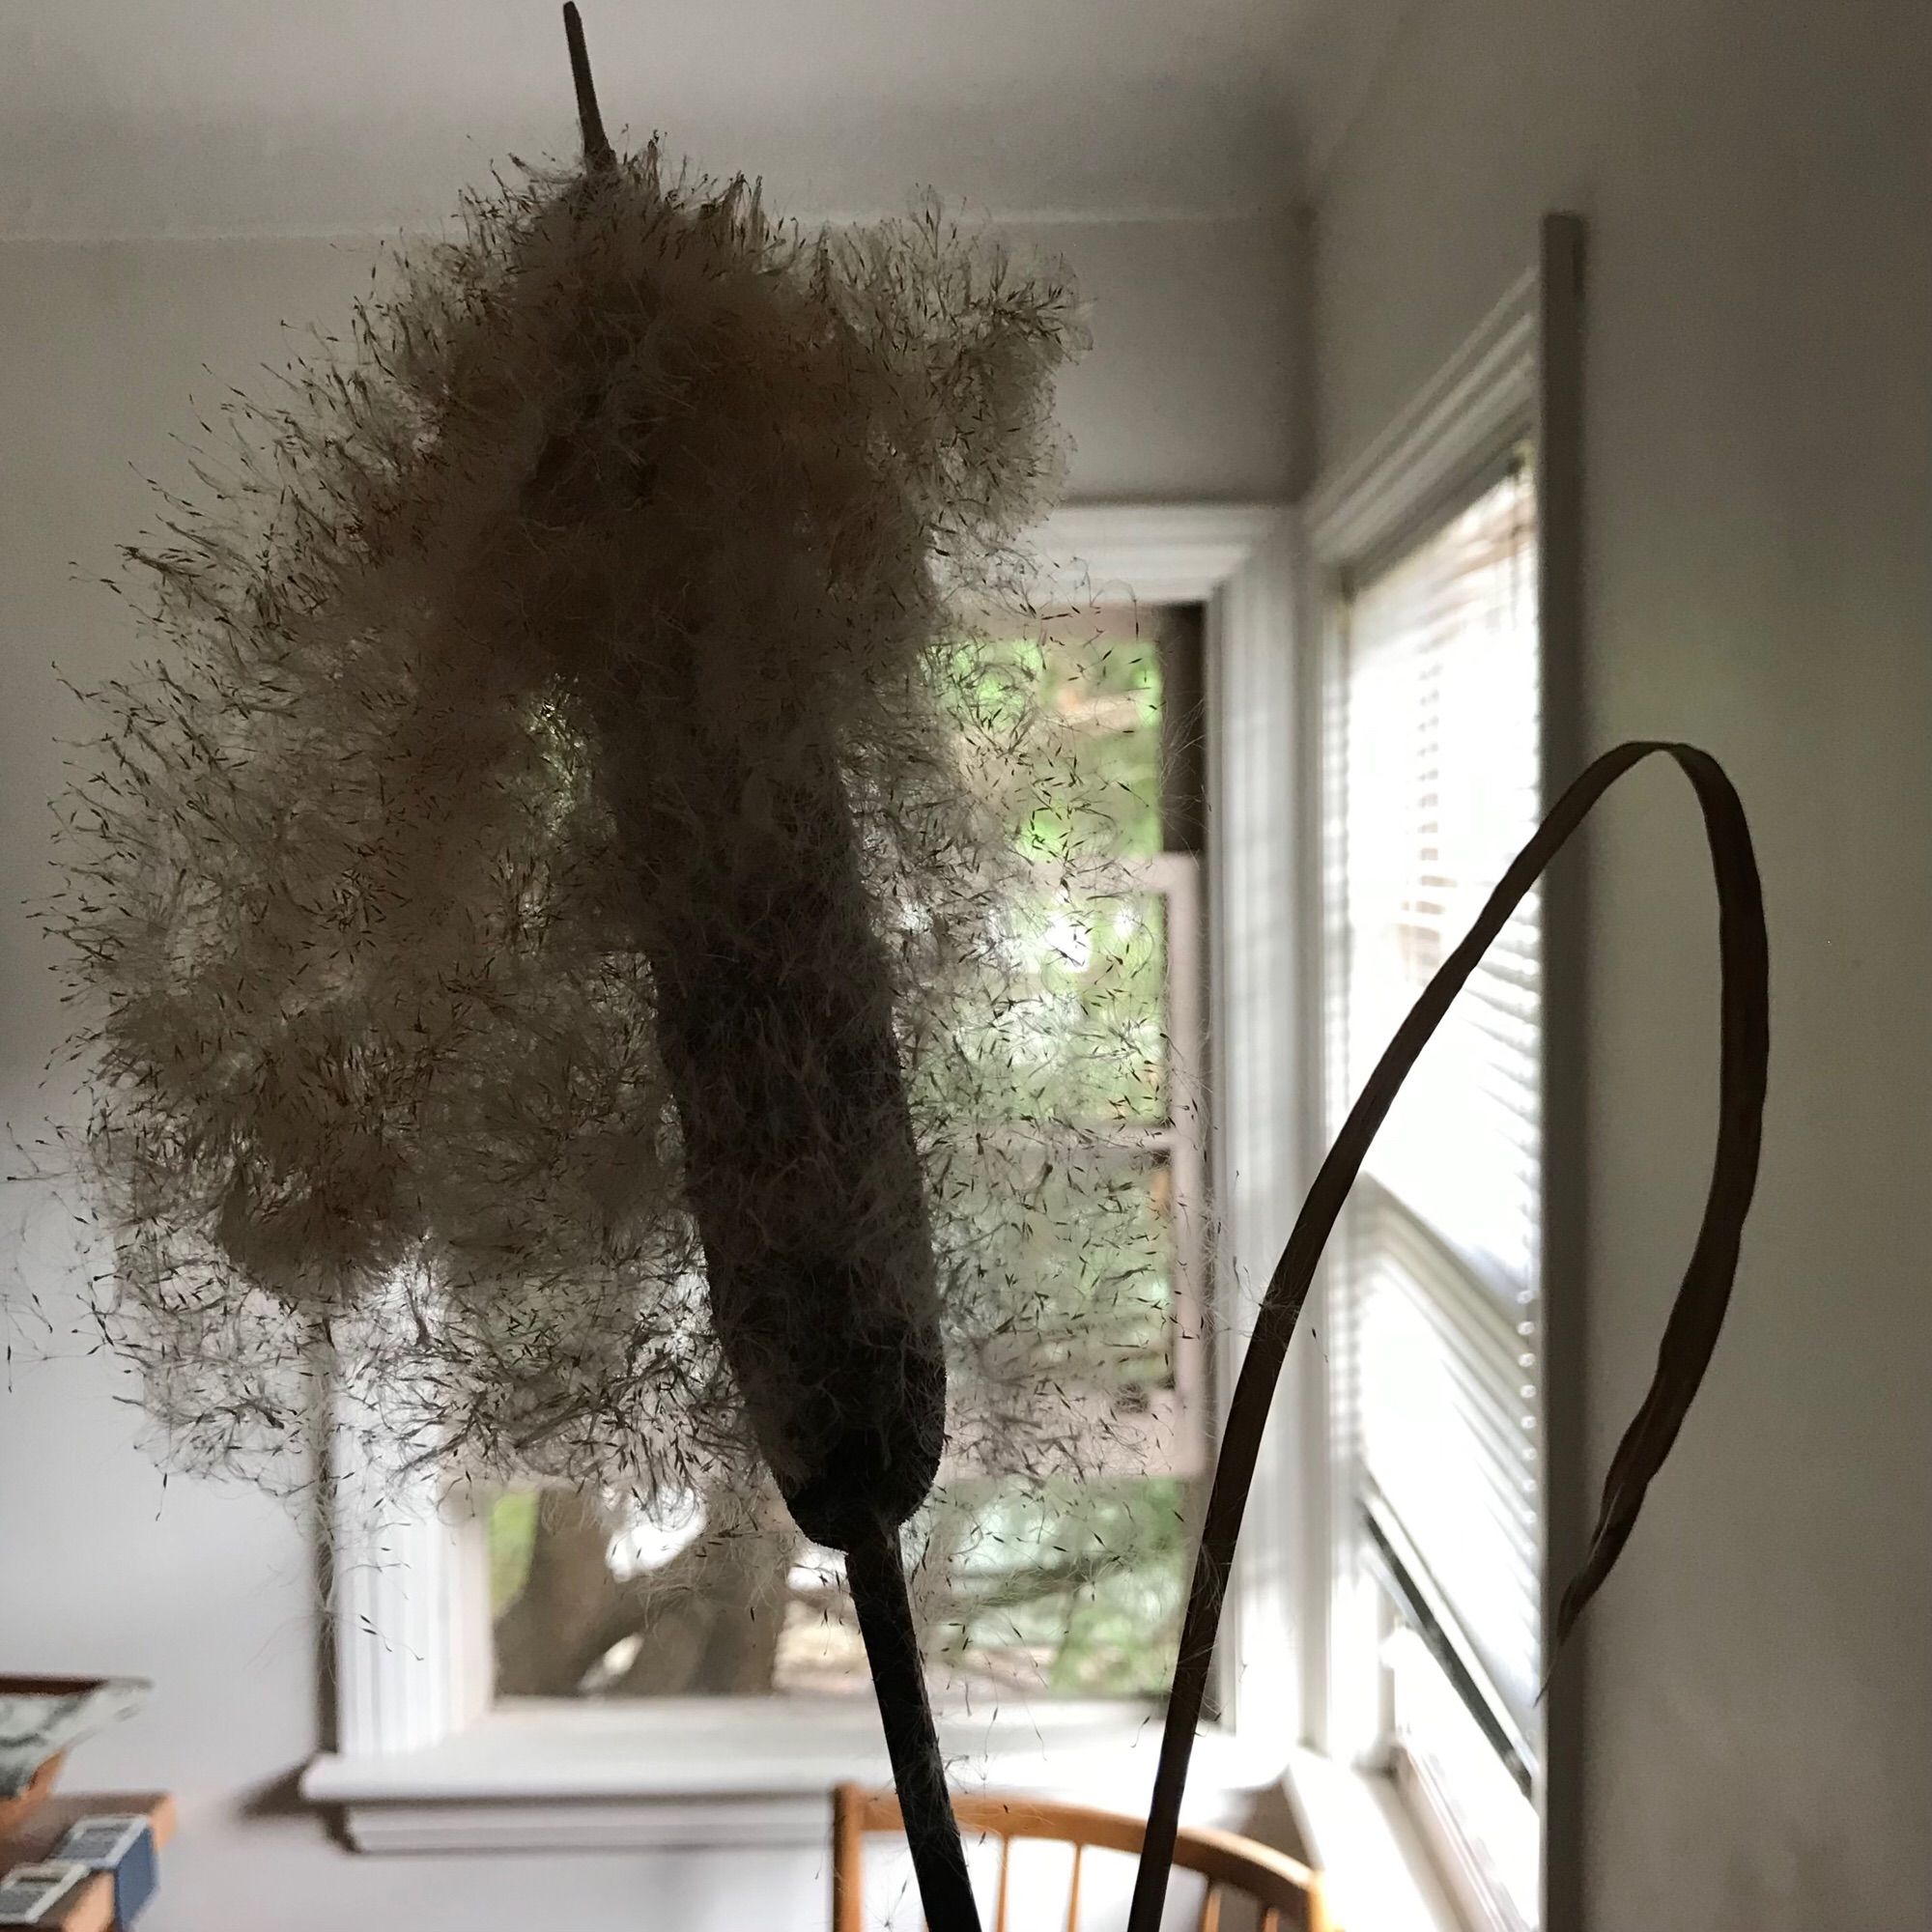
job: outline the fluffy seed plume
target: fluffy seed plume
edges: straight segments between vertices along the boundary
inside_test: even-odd
[[[361,309],[348,349],[291,371],[280,403],[242,415],[235,466],[134,557],[163,651],[151,671],[106,690],[98,768],[71,798],[55,926],[73,944],[95,1097],[85,1151],[118,1260],[105,1320],[183,1461],[273,1478],[303,1441],[319,1367],[368,1390],[382,1441],[479,1471],[678,1493],[768,1458],[783,1485],[824,1450],[784,1421],[781,1381],[839,1379],[848,1409],[893,1378],[952,1372],[953,1453],[985,1465],[1040,1467],[1044,1445],[1093,1429],[1029,1338],[1068,1312],[1039,1303],[1041,1228],[1014,1204],[1046,1200],[1077,1243],[1078,1133],[1040,1068],[1013,1050],[1012,830],[1048,800],[1061,824],[1105,816],[1021,679],[965,613],[1014,605],[1023,533],[1057,487],[1050,383],[1083,334],[1065,278],[1026,271],[931,212],[865,231],[804,233],[767,217],[754,191],[670,173],[654,147],[587,173],[527,176],[468,205],[461,238],[403,260],[391,295]],[[741,1270],[742,1333],[699,1236],[717,1147],[762,1135],[786,1149],[786,1202],[821,1200],[893,1293],[861,1374]],[[905,1104],[854,1124],[782,1025],[787,999],[824,1004],[862,982],[842,1036],[897,1056]],[[786,982],[717,1021],[724,936],[789,922]],[[708,1219],[793,1255],[826,1233],[727,1174]],[[903,1253],[908,1180],[923,1207],[925,1262]],[[771,888],[781,875],[816,881],[809,918]],[[903,1340],[936,1332],[943,1364]]]

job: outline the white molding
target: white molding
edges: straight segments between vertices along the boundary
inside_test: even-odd
[[[810,1849],[826,1847],[830,1839],[830,1791],[845,1776],[882,1785],[889,1777],[882,1752],[875,1769],[852,1768],[798,1791],[718,1796],[658,1794],[498,1799],[472,1795],[447,1799],[406,1794],[381,1799],[328,1799],[303,1789],[312,1802],[338,1807],[345,1836],[356,1852],[379,1855]],[[1197,1751],[1184,1816],[1187,1823],[1232,1829],[1246,1815],[1250,1794],[1276,1783],[1279,1769],[1233,1782],[1214,1781],[1204,1754]],[[1047,1797],[1131,1812],[1146,1806],[1145,1787],[1096,1786],[1064,1778],[1028,1784],[1003,1777],[987,1786],[1004,1794]]]
[[[1339,570],[1399,533],[1447,489],[1531,426],[1535,411],[1540,278],[1533,270],[1517,282],[1454,355],[1390,425],[1356,456],[1318,481],[1303,505],[1302,528],[1310,555],[1325,571]]]
[[[1277,511],[1262,525],[1241,566],[1227,578],[1208,609],[1210,1147],[1217,1229],[1217,1396],[1225,1409],[1264,1291],[1293,1225],[1303,1155],[1296,1104],[1297,932],[1294,879],[1298,832],[1294,640],[1298,560],[1292,515]],[[1284,1748],[1300,1738],[1307,1719],[1298,1661],[1303,1642],[1295,1584],[1304,1534],[1293,1445],[1303,1426],[1298,1374],[1289,1373],[1278,1389],[1254,1478],[1223,1618],[1221,1713],[1237,1736],[1269,1727]]]
[[[1570,1932],[1584,1921],[1587,1825],[1584,1815],[1588,1664],[1578,1646],[1560,1648],[1556,1636],[1564,1583],[1587,1547],[1595,1505],[1583,1397],[1589,1325],[1587,1103],[1589,1081],[1587,1014],[1579,992],[1586,982],[1589,941],[1587,858],[1580,854],[1545,883],[1543,900],[1545,1004],[1543,1124],[1544,1167],[1541,1335],[1544,1374],[1539,1414],[1544,1503],[1543,1652],[1548,1676],[1543,1705],[1544,1745],[1538,1799],[1543,1825],[1542,1925]],[[1580,215],[1547,214],[1542,227],[1536,476],[1540,542],[1539,618],[1543,672],[1544,796],[1555,798],[1586,761],[1585,710],[1582,696],[1585,622],[1584,278],[1587,237]]]
[[[412,1752],[318,1758],[303,1775],[302,1794],[313,1803],[340,1806],[351,1843],[371,1852],[608,1849],[824,1843],[828,1793],[840,1779],[885,1782],[891,1774],[876,1717],[861,1700],[665,1699],[643,1722],[631,1707],[511,1701],[435,1747]],[[1143,1706],[1040,1703],[977,1721],[942,1717],[941,1740],[957,1784],[1059,1797],[1129,1809],[1145,1803],[1160,1740]],[[1271,1784],[1280,1775],[1280,1752],[1220,1734],[1203,1740],[1187,1815],[1218,1823],[1236,1807],[1236,1795]]]
[[[1378,436],[1317,481],[1300,509],[1300,529],[1306,561],[1298,604],[1300,694],[1299,765],[1308,784],[1301,808],[1312,837],[1305,846],[1297,895],[1299,923],[1308,944],[1295,1037],[1300,1064],[1303,1141],[1309,1152],[1293,1192],[1300,1198],[1326,1145],[1321,997],[1322,872],[1321,723],[1334,645],[1334,611],[1347,571],[1409,531],[1537,425],[1541,275],[1533,269],[1517,280],[1472,333]],[[1334,1406],[1327,1369],[1317,1359],[1296,1381],[1303,1424],[1297,1440],[1295,1488],[1304,1515],[1297,1594],[1299,1626],[1308,1634],[1303,1658],[1306,1741],[1346,1764],[1375,1751],[1384,1728],[1371,1668],[1373,1638],[1363,1628],[1366,1590],[1353,1579],[1345,1469],[1334,1449]],[[1309,1305],[1321,1328],[1329,1326],[1329,1271],[1324,1264]]]
[[[841,1777],[884,1777],[884,1750],[870,1711],[791,1699],[651,1700],[631,1705],[491,1705],[487,1563],[480,1524],[424,1481],[402,1491],[363,1466],[364,1417],[346,1401],[336,1429],[334,1632],[337,1748],[310,1763],[300,1788],[313,1804],[341,1807],[351,1843],[369,1852],[823,1842],[825,1791]],[[1217,1399],[1225,1403],[1256,1296],[1285,1239],[1297,1150],[1293,1128],[1293,520],[1282,505],[1113,503],[1062,509],[1037,533],[1037,594],[1065,601],[1201,602],[1207,606],[1209,692],[1210,1062],[1221,1320],[1215,1337]],[[1299,1731],[1293,1458],[1279,1447],[1302,1427],[1291,1390],[1257,1479],[1224,1625],[1218,1722],[1198,1743],[1190,1806],[1273,1781]],[[942,1719],[942,1740],[962,1778],[1140,1806],[1151,1785],[1159,1729],[1148,1708],[1040,1704],[1009,1709],[993,1732]]]
[[[1047,518],[1035,538],[1042,594],[1079,602],[1205,603],[1238,578],[1282,524],[1283,508],[1265,503],[1177,504],[1122,502],[1064,507]]]
[[[1292,1225],[1302,1155],[1295,1093],[1296,928],[1294,868],[1297,819],[1295,628],[1298,563],[1294,516],[1283,504],[1248,503],[1177,505],[1119,503],[1066,507],[1048,519],[1037,538],[1043,592],[1075,601],[1205,602],[1208,613],[1210,1159],[1216,1230],[1214,1361],[1217,1402],[1225,1407],[1261,1295]],[[1217,1695],[1224,1738],[1269,1737],[1285,1751],[1306,1724],[1297,1577],[1307,1535],[1297,1495],[1298,1440],[1307,1426],[1301,1358],[1278,1393],[1250,1495],[1236,1566],[1224,1605]]]
[[[1538,265],[1520,277],[1452,357],[1382,433],[1320,481],[1303,503],[1301,525],[1308,558],[1299,611],[1304,690],[1301,765],[1319,784],[1321,696],[1335,640],[1335,604],[1350,569],[1405,538],[1524,436],[1537,439],[1546,791],[1552,795],[1580,762],[1576,696],[1580,621],[1580,226],[1575,216],[1545,216]],[[1427,1839],[1389,1778],[1350,1763],[1364,1737],[1386,1728],[1363,1666],[1377,1646],[1346,1584],[1346,1523],[1334,1511],[1347,1475],[1334,1452],[1331,1392],[1326,1373],[1311,1378],[1299,1486],[1314,1509],[1325,1497],[1331,1520],[1307,1568],[1302,1616],[1321,1652],[1310,1660],[1311,1695],[1322,1704],[1309,1736],[1328,1756],[1298,1755],[1288,1778],[1319,1861],[1339,1871],[1411,1864]],[[1572,1925],[1580,1907],[1580,1694],[1573,1657],[1547,1702],[1538,1804],[1544,1819],[1544,1923]],[[1547,1439],[1552,1414],[1572,1416],[1562,1437],[1573,1506],[1555,1485],[1555,1456],[1546,1453],[1545,1538],[1551,1538],[1560,1509],[1586,1513],[1563,1523],[1574,1555],[1589,1517],[1574,1415],[1583,1329],[1572,1265],[1561,1375],[1546,1339],[1542,1423]],[[1311,956],[1299,1030],[1307,1065],[1311,1147],[1321,1148],[1320,952]],[[1461,1924],[1439,1883],[1433,1900],[1410,1896],[1373,1922],[1422,1928]],[[1303,879],[1302,929],[1319,947],[1321,857],[1313,854]],[[1546,1562],[1546,1659],[1560,1576]],[[1548,1031],[1576,1024],[1552,994],[1545,1018]],[[1310,1812],[1325,1804],[1333,1819],[1325,1838]],[[1560,1113],[1546,1090],[1545,1123],[1576,1117]],[[1545,1182],[1579,1163],[1550,1160]],[[1564,944],[1581,947],[1574,909]],[[1558,927],[1546,901],[1546,948]],[[1553,1801],[1552,1763],[1565,1787]],[[1352,1628],[1359,1657],[1346,1655]]]
[[[1357,1932],[1465,1932],[1465,1925],[1432,1861],[1423,1834],[1390,1776],[1349,1769],[1312,1751],[1298,1750],[1292,1757],[1282,1785],[1312,1861],[1323,1874],[1324,1902],[1331,1924]]]
[[[335,1684],[335,1742],[339,1750],[361,1757],[414,1751],[437,1744],[479,1719],[489,1702],[487,1551],[477,1526],[464,1506],[441,1495],[433,1476],[403,1478],[369,1460],[369,1415],[355,1390],[338,1391],[330,1455],[331,1635]]]
[[[665,1797],[554,1800],[421,1799],[344,1803],[342,1827],[354,1850],[373,1854],[556,1853],[661,1850],[804,1849],[830,1843],[830,1786],[809,1793],[717,1799]]]

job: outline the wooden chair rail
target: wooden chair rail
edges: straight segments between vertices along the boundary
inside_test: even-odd
[[[1240,1892],[1258,1904],[1260,1932],[1328,1932],[1317,1873],[1283,1853],[1230,1833],[1204,1828],[1182,1828],[1177,1846],[1175,1864],[1207,1880],[1196,1932],[1218,1932],[1224,1891]],[[954,1810],[963,1834],[992,1836],[1001,1841],[993,1932],[1008,1932],[1011,1844],[1024,1838],[1071,1844],[1073,1860],[1065,1924],[1066,1932],[1079,1932],[1084,1855],[1089,1848],[1138,1856],[1147,1830],[1143,1820],[1094,1807],[1036,1798],[964,1795],[953,1798]],[[902,1816],[895,1794],[846,1783],[834,1790],[833,1932],[863,1932],[861,1863],[865,1836],[901,1832]]]

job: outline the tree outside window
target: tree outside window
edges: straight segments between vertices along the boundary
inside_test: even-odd
[[[999,1696],[1157,1697],[1171,1677],[1208,1428],[1204,1107],[1196,1088],[1203,974],[1201,611],[1100,607],[1070,613],[975,658],[977,685],[962,692],[982,749],[1007,698],[1044,702],[1076,743],[1085,777],[1076,800],[1037,802],[1013,830],[1040,883],[1005,916],[1014,996],[957,1047],[967,1094],[996,1093],[1001,1119],[1051,1114],[1079,1131],[1065,1151],[1026,1168],[1024,1185],[984,1191],[971,1206],[1019,1265],[980,1291],[1010,1298],[1009,1346],[1028,1348],[1065,1396],[1074,1469],[1018,1476],[977,1471],[970,1447],[952,1458],[912,1531],[913,1589],[934,1699],[968,1704]],[[646,1518],[619,1497],[520,1490],[497,1495],[487,1514],[497,1694],[550,1697],[846,1694],[869,1682],[839,1557],[804,1543],[777,1497],[689,1495]],[[1071,887],[1054,861],[1076,840],[1105,864],[1098,890]]]

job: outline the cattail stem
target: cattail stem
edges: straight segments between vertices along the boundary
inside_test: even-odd
[[[605,130],[597,99],[581,15],[575,0],[566,0],[562,10],[580,120],[584,164],[590,172],[605,172],[614,167],[615,156]]]
[[[847,1553],[847,1576],[867,1652],[925,1919],[931,1932],[980,1932],[980,1920],[967,1871],[959,1832],[952,1811],[895,1529],[881,1523],[874,1534],[856,1540]]]

